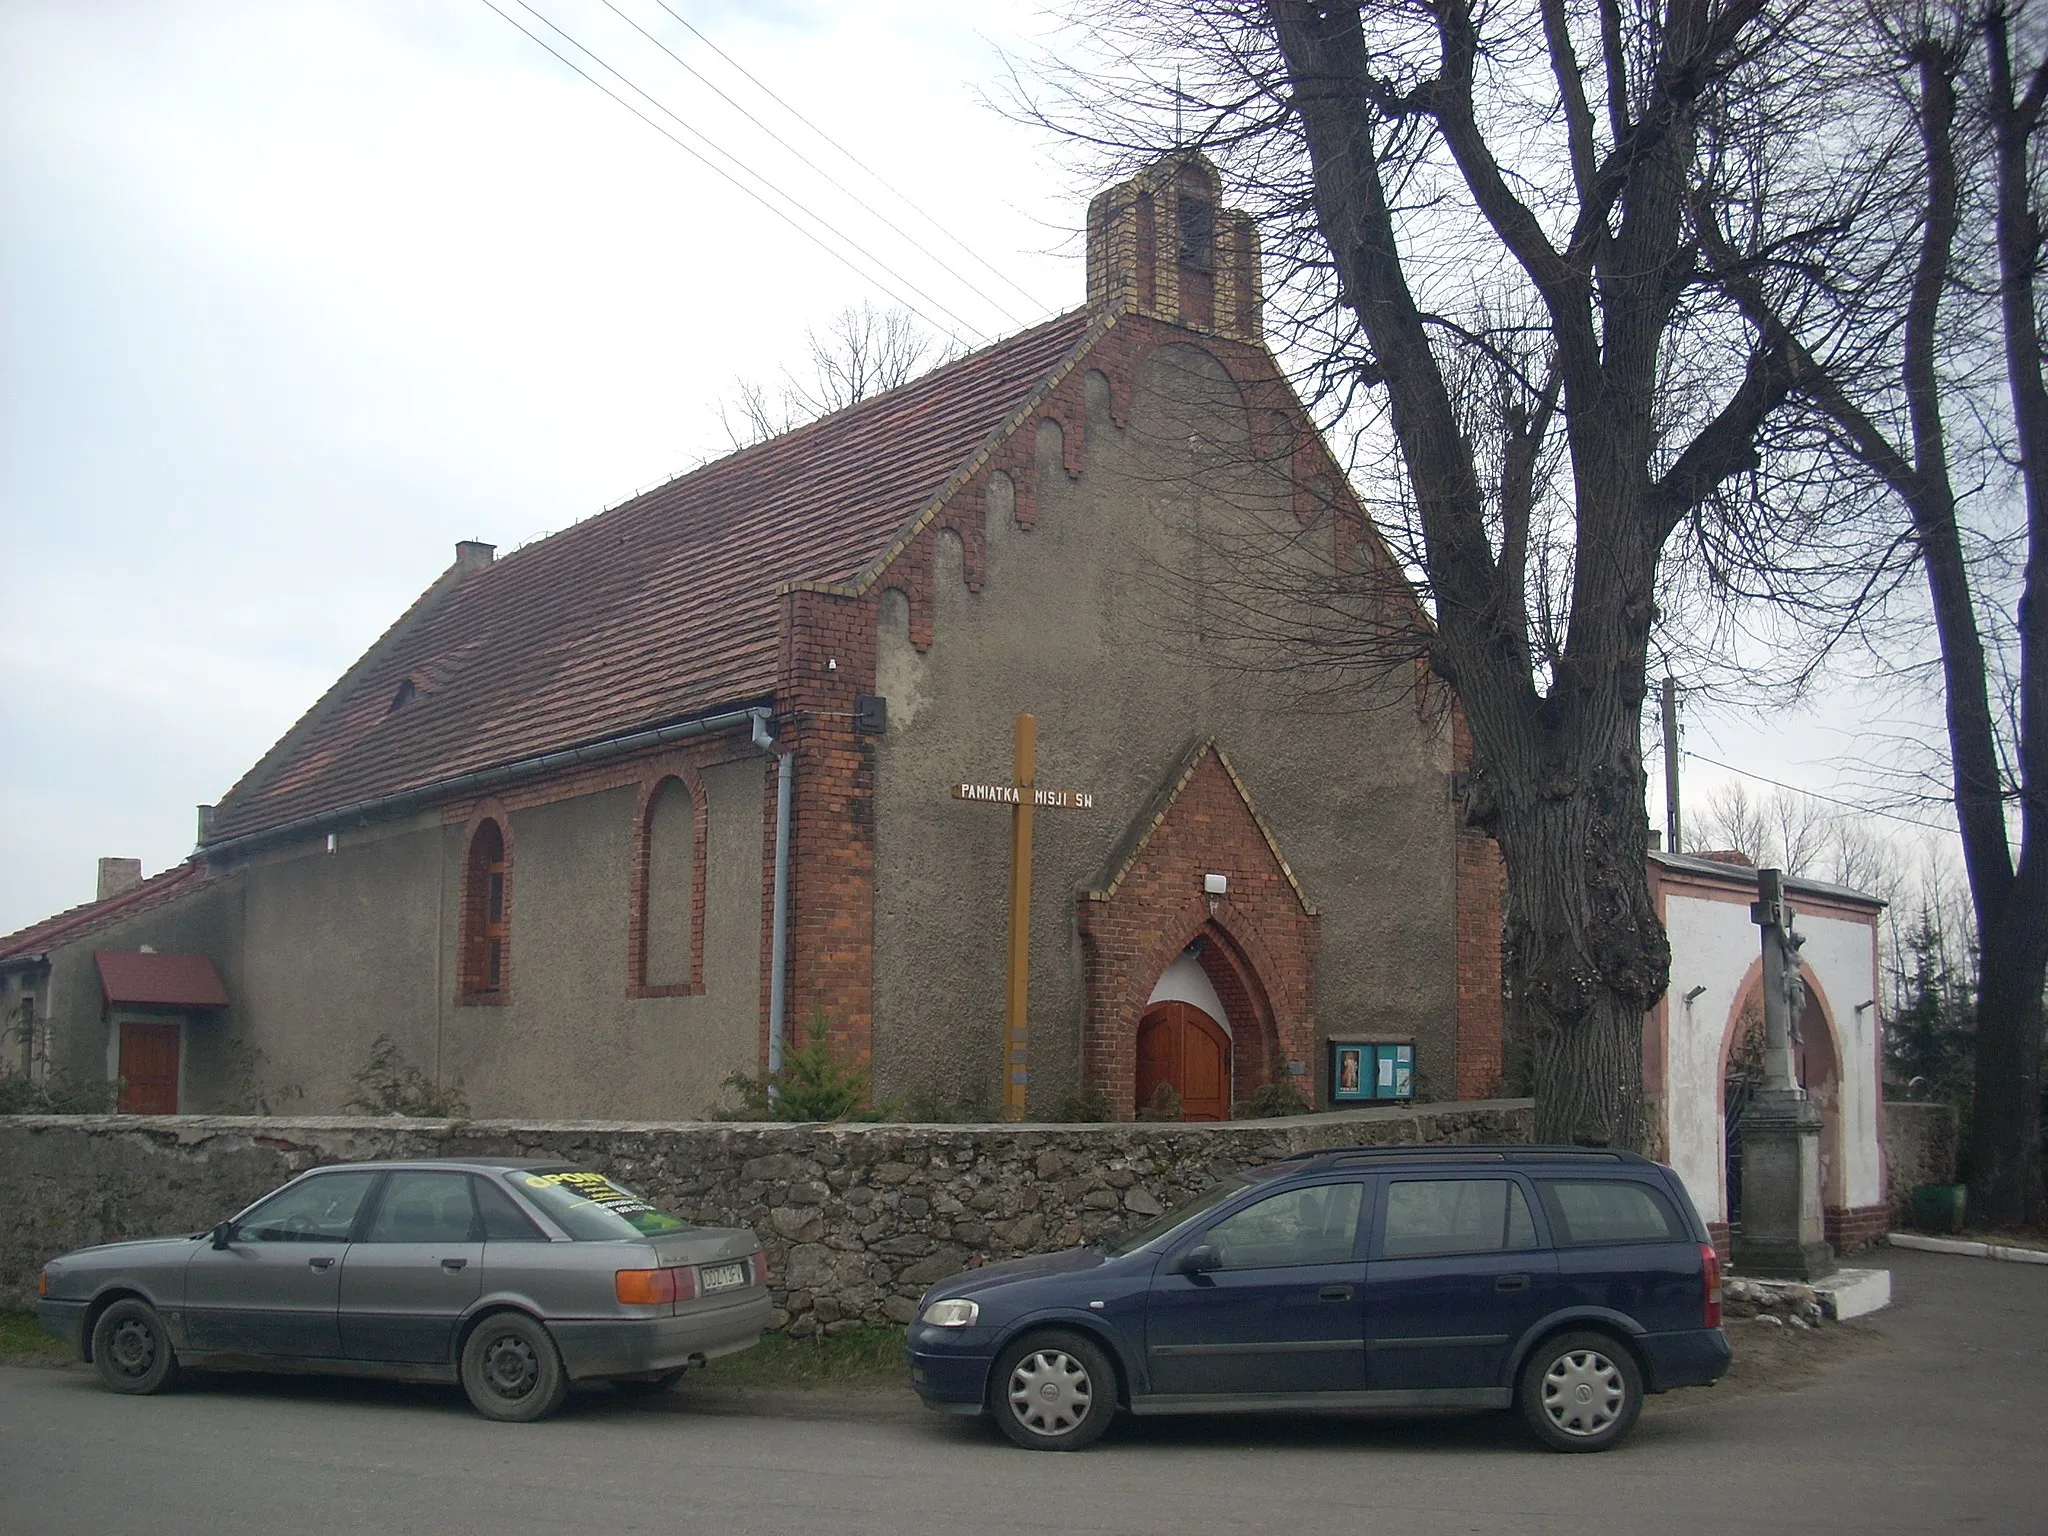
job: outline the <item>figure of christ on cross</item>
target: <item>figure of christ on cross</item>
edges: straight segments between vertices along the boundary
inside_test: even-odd
[[[1032,713],[1019,713],[1014,726],[1014,776],[1011,784],[955,783],[950,790],[956,800],[1011,806],[1012,823],[1003,1087],[1003,1117],[1007,1122],[1024,1119],[1028,1101],[1028,981],[1033,817],[1036,807],[1092,810],[1094,796],[1089,792],[1039,789],[1035,786],[1036,722]]]

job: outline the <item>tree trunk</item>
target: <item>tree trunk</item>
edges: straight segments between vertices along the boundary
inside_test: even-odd
[[[1973,1223],[2002,1227],[2040,1220],[2048,1215],[2041,1158],[2041,1080],[2044,1022],[2043,992],[2048,973],[2048,955],[2039,941],[2040,920],[2030,913],[1980,930],[1981,954],[1973,1110],[1969,1147],[1969,1212]]]
[[[1981,949],[1976,1072],[1971,1145],[1970,1202],[1976,1220],[1999,1226],[2048,1219],[2042,1162],[2041,1111],[2044,982],[2048,980],[2048,817],[2040,798],[2048,788],[2048,400],[2036,300],[2044,244],[2032,153],[2048,101],[2048,58],[2038,55],[2015,71],[2008,10],[1994,5],[1982,20],[1995,142],[1994,175],[2002,337],[2027,516],[2027,558],[2018,614],[2017,763],[2020,792],[2018,860],[1995,862],[2002,879],[1981,888],[1972,867]],[[2005,853],[2005,804],[1997,805],[1998,852]]]
[[[1650,1131],[1643,1093],[1644,1016],[1666,987],[1670,952],[1648,891],[1644,777],[1635,729],[1618,721],[1605,731],[1580,733],[1572,743],[1586,758],[1582,767],[1526,777],[1527,788],[1501,790],[1497,776],[1484,786],[1493,796],[1492,829],[1500,841],[1507,873],[1503,966],[1511,1031],[1529,1048],[1534,1069],[1537,1141],[1648,1151]]]

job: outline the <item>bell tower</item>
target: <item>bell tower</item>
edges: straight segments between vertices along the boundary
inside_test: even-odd
[[[1255,343],[1263,339],[1257,230],[1249,215],[1220,207],[1220,178],[1212,163],[1196,151],[1177,151],[1160,159],[1130,179],[1095,196],[1088,212],[1088,295],[1091,306],[1130,309],[1192,331]]]

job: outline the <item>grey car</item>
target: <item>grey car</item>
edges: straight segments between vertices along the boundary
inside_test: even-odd
[[[310,1371],[460,1383],[478,1411],[493,1419],[530,1422],[556,1410],[572,1381],[608,1380],[660,1390],[689,1368],[755,1344],[771,1313],[761,1246],[747,1229],[694,1226],[662,1211],[602,1173],[554,1162],[481,1158],[347,1164],[309,1171],[205,1233],[87,1248],[50,1261],[42,1272],[37,1314],[45,1330],[70,1343],[114,1391],[146,1395],[170,1387],[182,1367]]]

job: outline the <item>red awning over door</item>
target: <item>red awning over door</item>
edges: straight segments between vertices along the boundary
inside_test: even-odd
[[[94,958],[108,1005],[177,1008],[226,1008],[229,1004],[228,995],[211,958],[202,954],[135,951],[96,951]]]

